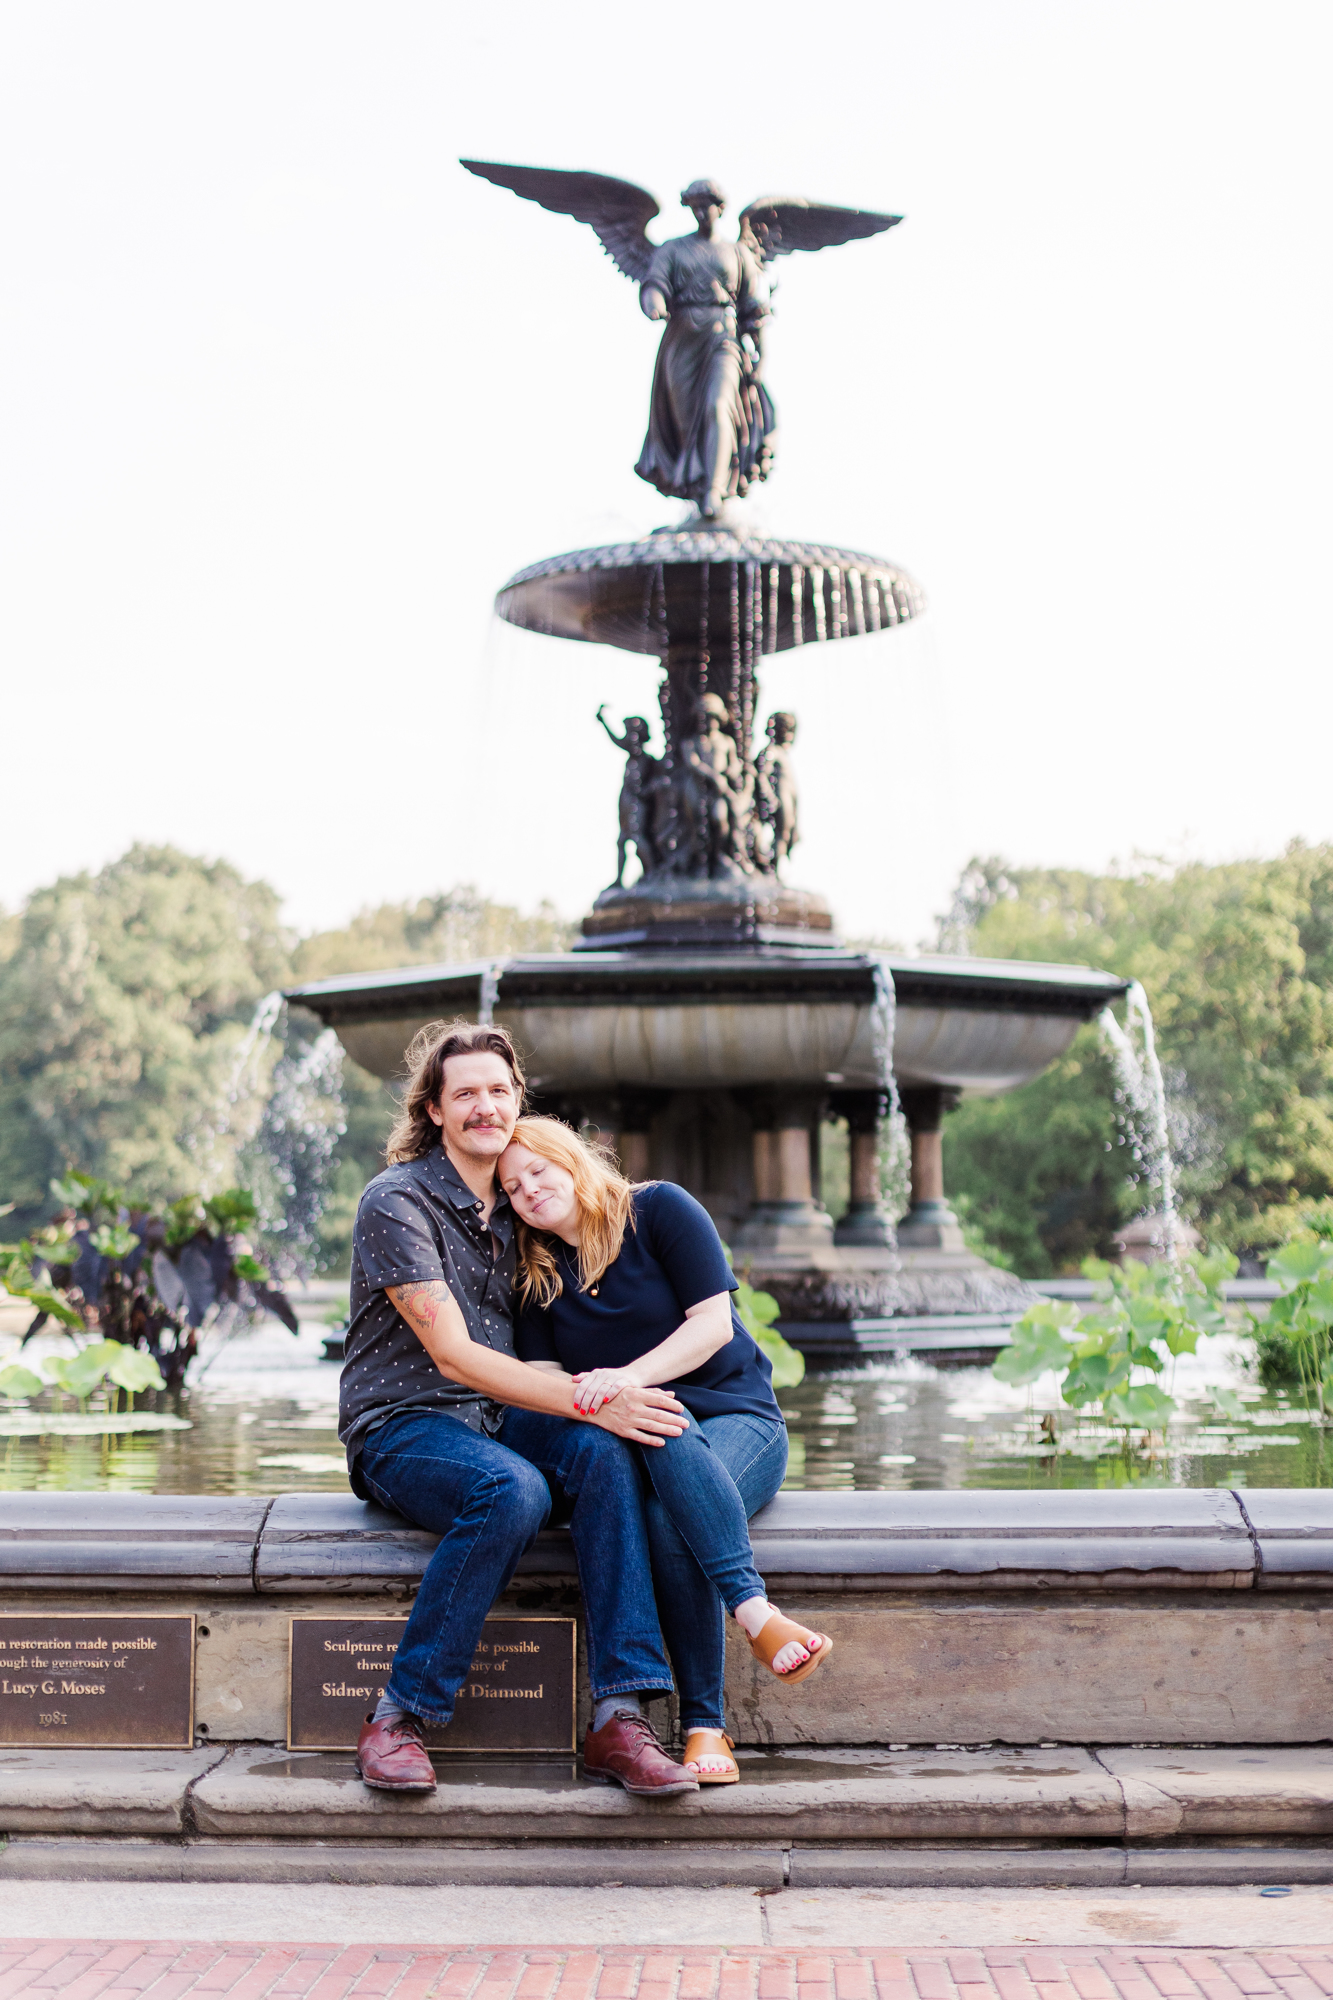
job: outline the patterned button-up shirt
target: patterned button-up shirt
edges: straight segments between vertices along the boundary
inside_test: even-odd
[[[461,1310],[472,1341],[512,1355],[511,1299],[515,1264],[513,1213],[506,1197],[498,1194],[488,1227],[482,1220],[482,1205],[454,1169],[441,1147],[419,1160],[392,1165],[370,1182],[362,1197],[354,1230],[349,1322],[340,1390],[339,1436],[346,1448],[353,1487],[358,1486],[355,1462],[367,1432],[404,1409],[440,1409],[478,1429],[496,1429],[502,1412],[477,1392],[443,1375],[387,1295],[386,1288],[433,1280],[445,1282]]]

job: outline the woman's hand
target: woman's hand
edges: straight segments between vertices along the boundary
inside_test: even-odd
[[[587,1421],[631,1442],[659,1447],[688,1429],[688,1419],[683,1407],[669,1392],[656,1388],[643,1388],[626,1385],[618,1395],[603,1405],[597,1414]]]
[[[574,1375],[572,1379],[575,1405],[585,1415],[594,1415],[607,1403],[616,1397],[622,1389],[647,1387],[642,1376],[633,1366],[619,1368],[599,1368]]]

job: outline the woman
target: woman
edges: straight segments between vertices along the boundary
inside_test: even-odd
[[[833,1641],[786,1618],[770,1604],[754,1565],[746,1521],[777,1492],[787,1467],[787,1432],[772,1392],[770,1364],[737,1318],[730,1298],[736,1282],[707,1211],[682,1189],[666,1181],[631,1186],[603,1155],[554,1118],[520,1118],[497,1172],[519,1222],[515,1352],[529,1363],[574,1376],[576,1406],[590,1415],[627,1386],[670,1386],[692,1419],[685,1434],[640,1457],[653,1490],[648,1509],[658,1607],[680,1694],[686,1763],[702,1783],[734,1783],[740,1778],[721,1715],[726,1609],[745,1630],[754,1656],[785,1681],[801,1681],[829,1656]]]

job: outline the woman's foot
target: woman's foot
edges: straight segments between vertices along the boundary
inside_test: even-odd
[[[700,1784],[731,1784],[739,1781],[739,1768],[730,1753],[733,1748],[732,1740],[722,1731],[707,1729],[692,1729],[688,1731],[683,1759],[684,1767],[696,1775]]]
[[[787,1638],[770,1663],[775,1674],[792,1674],[825,1644],[829,1644],[821,1632],[809,1632],[805,1626],[794,1626],[800,1637]],[[746,1604],[737,1604],[735,1618],[751,1642],[757,1639],[771,1618],[784,1618],[780,1610],[766,1598],[747,1598]],[[793,1626],[792,1618],[785,1618],[784,1623]]]
[[[780,1678],[789,1681],[802,1679],[822,1663],[832,1648],[832,1639],[785,1617],[765,1599],[755,1598],[740,1604],[734,1614],[749,1638],[752,1653]]]

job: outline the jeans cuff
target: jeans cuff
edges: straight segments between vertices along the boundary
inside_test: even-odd
[[[591,1685],[589,1691],[592,1701],[596,1703],[619,1694],[645,1694],[652,1698],[669,1696],[673,1691],[671,1684],[641,1680],[595,1687]]]
[[[447,1711],[436,1711],[414,1699],[401,1696],[391,1683],[384,1689],[387,1697],[404,1711],[433,1726],[446,1727],[452,1722],[454,1712],[452,1707]]]

